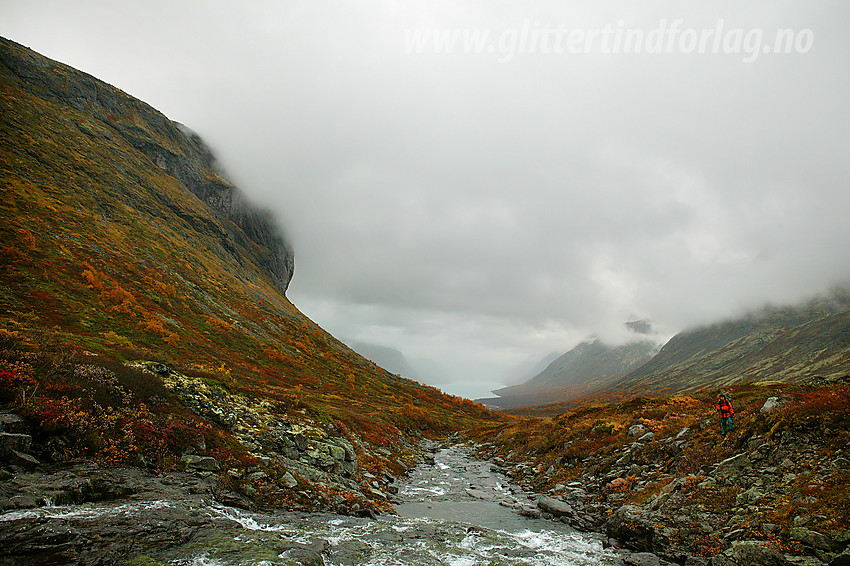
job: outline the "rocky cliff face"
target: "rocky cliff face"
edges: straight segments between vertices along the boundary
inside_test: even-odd
[[[23,90],[45,100],[71,107],[110,127],[112,131],[177,180],[211,209],[220,220],[224,231],[218,239],[231,261],[241,264],[246,260],[254,263],[269,276],[277,288],[285,292],[294,273],[294,253],[269,213],[253,206],[238,188],[225,178],[209,148],[198,135],[180,124],[172,121],[152,107],[89,75],[42,56],[5,38],[0,38],[0,62],[4,76]],[[193,218],[183,218],[191,223]]]

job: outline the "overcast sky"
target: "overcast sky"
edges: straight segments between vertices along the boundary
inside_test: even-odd
[[[850,2],[684,2],[446,1],[88,2],[0,1],[0,34],[111,83],[202,134],[229,173],[248,195],[277,213],[296,249],[296,271],[288,295],[299,308],[335,335],[397,348],[412,360],[430,359],[445,370],[431,382],[446,391],[472,397],[484,395],[517,363],[567,349],[593,333],[612,341],[625,340],[623,322],[649,318],[662,338],[688,326],[715,321],[767,302],[790,303],[850,280],[850,87]]]

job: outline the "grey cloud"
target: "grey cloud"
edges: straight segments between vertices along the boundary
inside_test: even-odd
[[[244,7],[224,2],[123,4],[107,2],[30,3],[0,5],[0,33],[115,84],[198,131],[217,150],[225,167],[250,195],[279,214],[296,248],[296,272],[289,294],[297,305],[335,334],[398,348],[407,356],[433,359],[445,369],[447,389],[474,391],[528,357],[566,349],[593,332],[619,341],[627,337],[623,322],[643,317],[667,337],[687,326],[716,320],[768,301],[791,302],[850,280],[849,174],[850,116],[846,63],[850,50],[844,29],[850,7],[839,1],[809,5],[781,2],[743,7],[728,1],[698,7],[659,1],[639,10],[633,2],[571,3],[540,1],[522,4],[471,1],[418,3],[256,2]],[[484,54],[405,54],[404,30],[425,27],[504,29],[527,21],[585,27],[625,24],[646,29],[679,18],[694,28],[713,27],[721,18],[726,27],[812,29],[815,42],[808,54],[762,55],[749,64],[736,54],[517,55],[506,64]]]

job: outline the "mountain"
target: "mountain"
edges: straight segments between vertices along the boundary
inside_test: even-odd
[[[562,355],[560,352],[552,352],[541,358],[529,358],[505,372],[499,381],[507,386],[517,385],[529,381],[543,371],[548,366]]]
[[[535,378],[523,384],[494,391],[500,397],[478,401],[504,410],[546,405],[545,414],[554,414],[584,400],[603,400],[685,393],[749,382],[834,383],[850,380],[850,291],[840,288],[799,305],[779,307],[767,306],[737,318],[680,332],[656,352],[649,341],[612,349],[598,342],[585,342],[555,361]]]
[[[818,380],[829,382],[850,375],[850,291],[838,289],[827,295],[813,299],[801,305],[781,307],[767,307],[739,318],[682,332],[673,337],[650,361],[606,386],[606,392],[619,395],[676,393],[682,391],[695,391],[705,387],[721,387],[743,382],[769,380],[795,382]]]
[[[255,207],[218,167],[210,150],[196,134],[115,87],[5,39],[0,39],[0,402],[4,422],[15,422],[15,432],[0,431],[0,476],[11,462],[37,468],[90,462],[106,468],[132,466],[156,472],[184,470],[213,477],[219,500],[271,506],[351,510],[386,509],[391,477],[416,463],[420,437],[442,435],[495,418],[481,407],[385,371],[354,352],[300,312],[284,295],[294,271],[294,253],[270,214]]]
[[[532,405],[562,401],[591,393],[600,389],[650,359],[656,347],[652,341],[637,341],[618,346],[610,346],[596,339],[581,343],[553,361],[542,371],[525,383],[500,389],[493,392],[500,397],[480,401],[486,404],[506,408],[526,407]]]
[[[396,349],[364,342],[346,340],[345,342],[357,353],[391,373],[410,378],[421,378],[420,372],[412,366],[403,353]]]

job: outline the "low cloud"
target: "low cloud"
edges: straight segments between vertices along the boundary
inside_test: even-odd
[[[793,302],[850,280],[850,230],[848,78],[848,37],[839,23],[848,21],[850,9],[840,1],[810,6],[786,1],[756,8],[725,2],[695,9],[665,2],[642,14],[626,1],[597,4],[540,2],[498,10],[488,2],[461,3],[436,2],[424,7],[394,3],[341,4],[256,2],[245,7],[223,2],[143,5],[129,17],[117,3],[27,3],[0,7],[1,34],[114,84],[198,131],[218,152],[225,167],[245,191],[280,216],[296,248],[296,273],[288,295],[303,310],[335,334],[397,348],[410,358],[429,358],[446,369],[441,388],[467,393],[493,385],[504,370],[532,356],[565,350],[592,333],[614,341],[627,338],[626,321],[648,319],[661,337],[768,302]],[[403,40],[410,29],[507,29],[527,21],[584,28],[622,25],[648,29],[675,18],[701,30],[723,21],[726,27],[811,30],[814,43],[805,53],[763,54],[749,64],[735,54],[517,54],[504,64],[485,53],[409,53]]]

